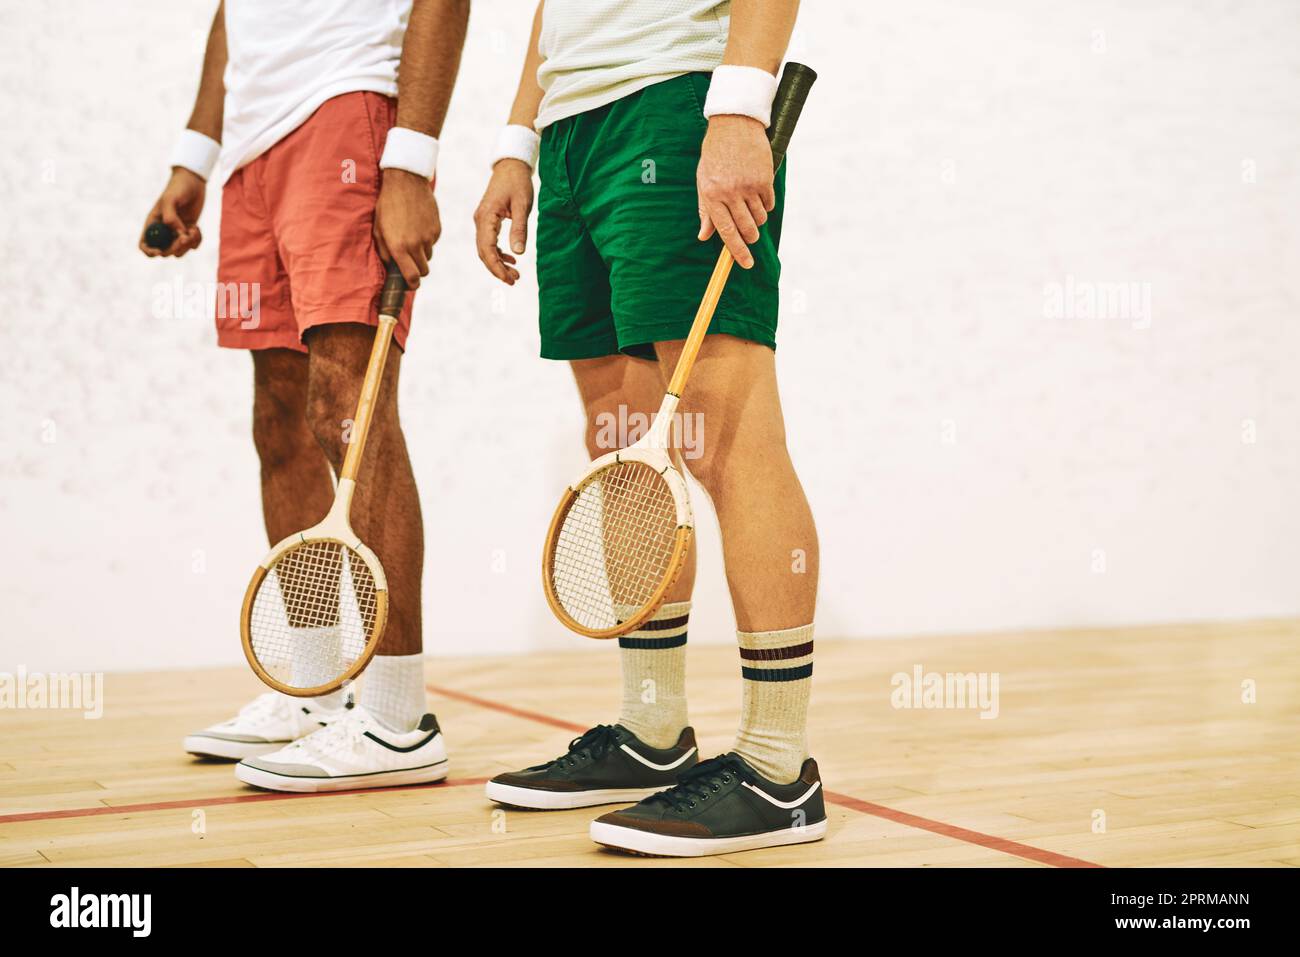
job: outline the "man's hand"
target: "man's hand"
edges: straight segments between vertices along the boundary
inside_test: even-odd
[[[754,261],[747,245],[758,241],[760,227],[766,222],[768,212],[775,207],[774,174],[770,144],[762,123],[749,117],[734,115],[717,115],[710,118],[697,171],[697,183],[700,224],[699,241],[708,240],[716,231],[739,265],[747,269],[753,267]]]
[[[175,167],[168,183],[147,216],[144,229],[154,222],[161,220],[174,230],[176,238],[169,248],[161,250],[146,246],[143,228],[138,245],[141,251],[148,257],[169,256],[181,256],[200,245],[203,237],[196,223],[204,205],[206,185],[203,179],[188,169]]]
[[[375,214],[374,235],[382,259],[396,263],[411,290],[418,288],[422,276],[428,275],[430,257],[441,232],[441,224],[432,184],[419,175],[395,168],[382,170],[382,183]]]
[[[497,162],[482,200],[474,214],[477,236],[477,248],[480,259],[494,276],[509,285],[513,285],[521,275],[514,267],[517,255],[523,254],[526,248],[528,217],[533,204],[534,194],[531,168],[521,160],[507,158]],[[501,251],[497,245],[502,223],[506,219],[511,220],[510,247],[514,255]]]

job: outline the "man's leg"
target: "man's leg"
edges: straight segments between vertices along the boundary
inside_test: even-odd
[[[423,530],[417,492],[397,414],[397,391],[402,355],[396,348],[389,355],[352,503],[351,522],[359,537],[375,551],[386,573],[390,597],[390,616],[378,653],[364,672],[358,704],[314,732],[273,753],[244,760],[236,767],[236,776],[247,784],[279,791],[318,792],[427,783],[445,778],[448,766],[446,751],[435,716],[426,713],[421,646],[420,582],[423,556]],[[336,472],[341,470],[351,427],[375,335],[374,327],[355,322],[312,326],[303,337],[308,349],[307,420],[315,440]]]
[[[692,556],[664,606],[638,630],[619,639],[623,680],[621,713],[615,725],[598,725],[573,741],[567,753],[551,761],[494,777],[486,786],[487,797],[499,803],[536,809],[574,808],[635,801],[674,785],[679,774],[698,763],[698,752],[693,731],[688,724],[684,682],[687,627],[695,565]],[[593,460],[641,436],[620,433],[619,423],[648,422],[661,403],[665,385],[654,362],[617,355],[570,361],[585,411],[587,449]]]
[[[808,754],[806,726],[812,671],[813,629],[819,557],[815,527],[808,504],[788,454],[772,349],[767,344],[717,333],[706,339],[678,411],[691,423],[702,420],[684,463],[710,496],[721,525],[726,572],[736,614],[743,684],[742,717],[733,751],[680,770],[676,786],[635,806],[603,815],[591,824],[591,838],[600,844],[647,854],[694,856],[816,841],[825,836],[827,824],[819,770]],[[662,378],[670,376],[681,354],[682,341],[666,336],[655,345]],[[728,314],[733,327],[762,334],[761,323],[743,321],[744,311],[733,302]]]
[[[289,349],[252,350],[254,376],[253,437],[259,460],[264,520],[270,544],[274,545],[289,535],[314,525],[327,513],[333,499],[330,465],[307,422],[308,360],[306,355]]]
[[[401,360],[400,350],[392,349],[388,357],[358,479],[350,520],[359,536],[378,556],[388,581],[390,615],[377,657],[368,667],[363,680],[361,702],[383,722],[399,732],[414,729],[425,713],[422,655],[421,581],[423,558],[423,525],[417,489],[398,415],[397,397]],[[351,424],[375,336],[374,327],[348,323],[316,326],[305,335],[308,352],[307,420],[316,441],[337,473],[342,468]]]
[[[709,338],[680,408],[690,424],[702,413],[704,440],[685,450],[686,464],[714,500],[722,528],[727,571],[738,620],[745,694],[744,712],[735,751],[682,769],[674,787],[629,809],[605,815],[591,825],[596,842],[650,854],[697,855],[819,840],[826,828],[817,764],[807,757],[805,731],[818,555],[812,518],[787,453],[774,372],[784,171],[780,170],[762,204],[768,212],[761,234],[748,245],[754,268],[737,271],[718,301]],[[699,113],[711,83],[709,75],[691,73],[645,87],[594,114],[569,117],[562,139],[565,163],[552,163],[544,137],[539,169],[554,170],[554,180],[573,189],[572,204],[607,270],[610,308],[619,350],[628,351],[653,343],[663,379],[671,373],[718,255],[719,241],[699,242],[687,225],[698,221],[703,182],[697,176],[711,153],[704,131],[715,127]],[[653,157],[654,178],[629,177],[626,171],[647,165]],[[766,160],[768,149],[760,133],[756,140]]]
[[[254,378],[253,439],[259,458],[264,521],[270,545],[319,522],[328,510],[334,497],[330,466],[307,422],[308,356],[291,348],[252,349]],[[294,699],[266,692],[242,709],[235,717],[186,736],[184,746],[188,753],[237,760],[270,754],[343,713],[344,693],[337,692],[310,699]]]
[[[703,415],[703,444],[686,466],[710,495],[721,527],[727,577],[737,620],[744,680],[744,702],[736,749],[763,776],[782,785],[795,781],[807,757],[806,722],[812,660],[812,632],[818,576],[818,542],[811,512],[786,447],[784,423],[776,380],[774,352],[765,346],[726,335],[710,335],[705,341],[682,401],[682,412]],[[657,349],[662,369],[670,374],[680,354],[682,342],[660,343]]]
[[[309,365],[307,356],[291,349],[254,350],[254,407],[253,422],[254,444],[259,456],[264,520],[271,545],[320,522],[334,500],[331,466],[311,430],[306,416]],[[321,631],[320,625],[336,635],[335,622],[301,620],[290,614],[290,624],[303,629],[303,635]],[[343,705],[343,693],[336,692],[315,698],[320,705],[333,711]],[[328,676],[295,672],[294,682],[309,684],[321,683]]]
[[[601,816],[591,824],[591,838],[600,844],[646,854],[693,856],[815,841],[823,838],[827,826],[819,771],[807,752],[806,721],[812,662],[812,634],[818,563],[817,539],[811,513],[787,452],[772,349],[724,334],[707,337],[683,398],[682,411],[703,416],[703,441],[687,464],[711,497],[721,526],[727,575],[737,617],[744,689],[741,721],[734,752],[704,761],[685,773],[676,787],[649,801]],[[671,371],[681,351],[681,341],[657,344],[661,369]]]
[[[619,723],[653,747],[666,749],[675,743],[688,723],[685,678],[687,628],[695,571],[695,553],[692,548],[685,567],[661,608],[638,630],[620,638],[623,692]],[[666,385],[655,362],[618,355],[577,361],[571,363],[585,410],[587,451],[593,460],[619,447],[617,425],[624,422],[647,426],[660,405]],[[643,433],[622,435],[627,445],[634,443]]]
[[[739,628],[748,632],[781,630],[805,625],[813,620],[818,574],[818,544],[812,514],[787,449],[784,422],[777,385],[774,352],[765,346],[723,334],[707,336],[680,405],[680,412],[703,416],[703,443],[697,454],[686,462],[687,468],[708,492],[721,524],[727,576]],[[657,344],[661,368],[671,375],[683,345],[680,341]]]

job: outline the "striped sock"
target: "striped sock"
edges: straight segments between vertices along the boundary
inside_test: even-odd
[[[743,692],[742,717],[734,749],[763,776],[776,783],[791,783],[797,778],[808,755],[806,728],[813,660],[813,628],[811,624],[779,631],[755,633],[737,632],[742,662]]]
[[[676,743],[688,720],[685,686],[685,659],[690,601],[665,604],[635,631],[618,639],[621,651],[623,686],[621,714],[618,722],[650,747],[667,748]]]

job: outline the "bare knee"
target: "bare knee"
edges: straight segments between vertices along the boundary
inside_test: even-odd
[[[308,387],[305,418],[318,446],[336,471],[341,470],[348,446],[353,438],[356,408],[364,380],[364,370],[350,368],[345,364],[332,364],[322,368],[314,367]],[[368,447],[377,447],[377,440],[395,420],[395,399],[390,390],[381,387],[372,415]]]
[[[305,418],[312,435],[337,472],[341,468],[351,436],[353,421],[375,332],[367,326],[349,324],[320,327],[309,332],[309,374],[306,397]],[[374,415],[372,434],[383,427],[381,423],[393,414],[396,368],[399,357],[394,349],[390,356]]]
[[[733,487],[759,485],[770,475],[792,468],[780,417],[768,418],[743,414],[722,396],[711,395],[706,389],[681,415],[677,428],[682,459],[686,468],[715,501],[728,497]]]
[[[706,440],[694,449],[682,449],[682,462],[690,474],[708,493],[715,500],[721,495],[725,494],[724,477],[728,468],[727,463],[731,456],[730,450],[720,450]]]
[[[686,467],[716,501],[734,488],[753,487],[792,469],[789,457],[772,350],[759,344],[724,335],[707,337],[680,406],[679,441]],[[674,365],[680,350],[680,343],[668,343],[661,350],[660,357],[665,371]]]
[[[340,469],[345,453],[351,419],[350,414],[346,409],[346,403],[338,401],[338,395],[345,382],[326,379],[317,385],[315,379],[309,391],[306,416],[309,427],[316,442],[336,471]]]
[[[309,437],[300,404],[296,407],[267,397],[255,397],[253,416],[253,440],[263,471],[275,471],[302,451],[304,434]]]
[[[571,364],[583,403],[586,419],[584,442],[590,457],[594,459],[615,450],[634,444],[647,431],[662,394],[663,384],[655,362],[621,355],[585,360],[574,360]]]
[[[274,470],[301,452],[304,445],[312,442],[305,418],[306,390],[306,358],[286,350],[268,350],[267,354],[254,354],[253,439],[263,470]]]

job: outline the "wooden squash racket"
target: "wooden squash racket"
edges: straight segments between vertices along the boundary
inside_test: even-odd
[[[393,333],[408,287],[395,265],[389,264],[380,302],[378,327],[360,394],[347,451],[330,511],[319,524],[278,542],[254,572],[242,605],[241,630],[244,652],[254,672],[271,688],[298,697],[316,696],[334,691],[360,673],[375,653],[387,622],[388,592],[385,574],[376,554],[352,531],[349,515],[357,478]]]
[[[560,621],[573,631],[592,638],[615,638],[635,630],[661,606],[685,564],[692,542],[693,518],[686,482],[671,460],[670,430],[673,417],[735,260],[725,246],[718,258],[659,411],[648,433],[631,447],[600,456],[565,493],[550,523],[543,554],[543,585],[548,604]],[[773,103],[773,118],[769,128],[774,171],[779,169],[816,73],[806,65],[790,62],[785,66]]]

